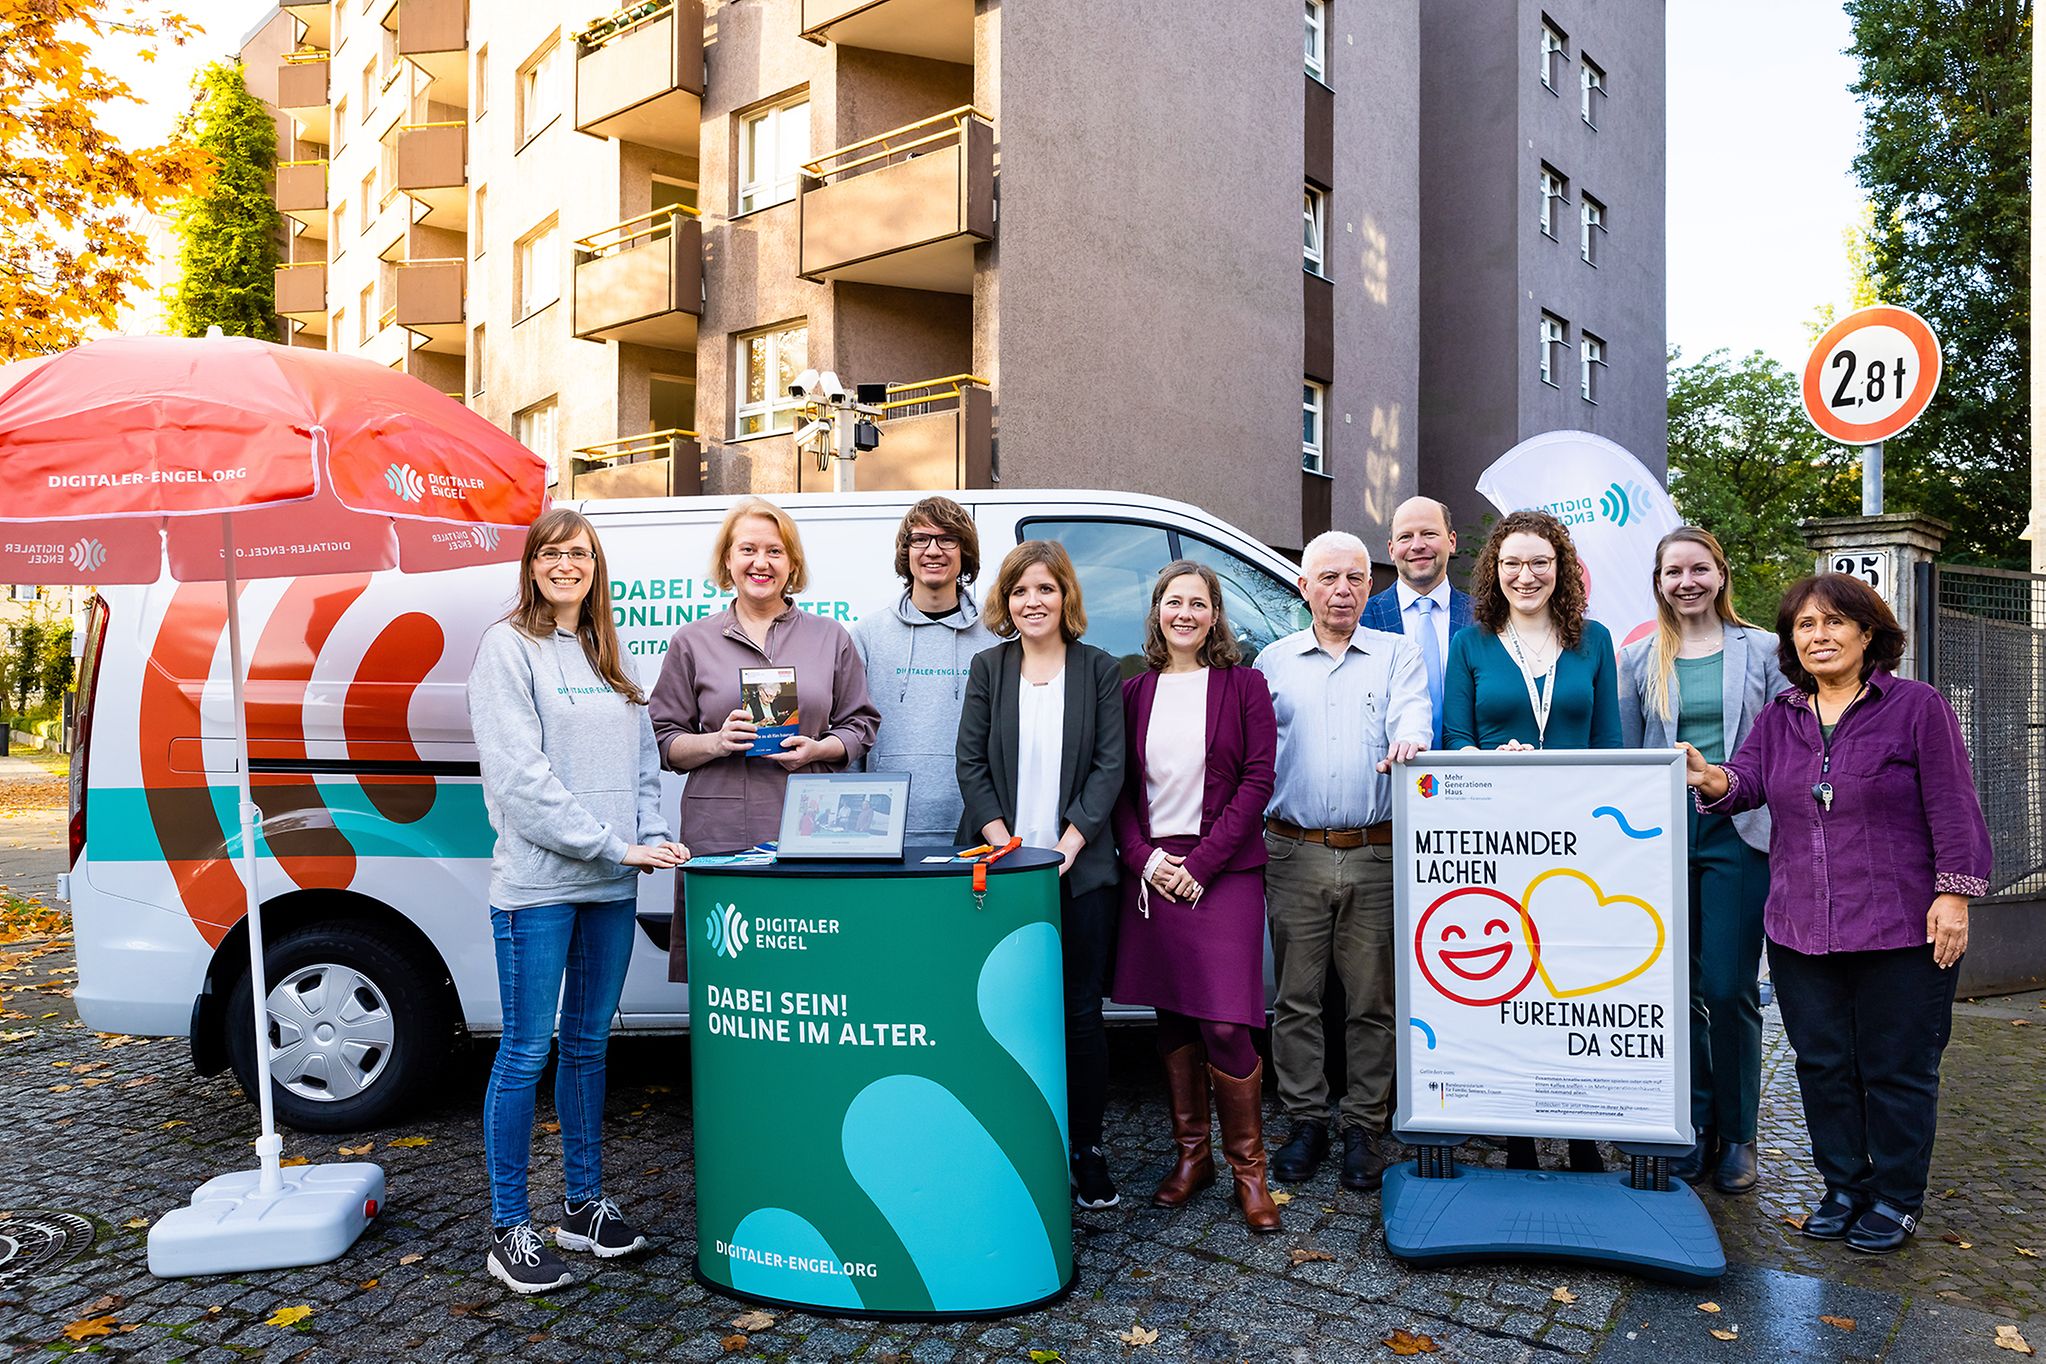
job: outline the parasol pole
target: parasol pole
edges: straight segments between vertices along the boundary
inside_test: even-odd
[[[255,1065],[261,1132],[255,1144],[260,1163],[257,1194],[271,1196],[282,1193],[281,1157],[282,1140],[275,1127],[267,1004],[267,983],[257,870],[255,830],[258,811],[252,797],[239,606],[232,513],[221,517],[235,745],[242,870],[245,891],[255,1036]]]

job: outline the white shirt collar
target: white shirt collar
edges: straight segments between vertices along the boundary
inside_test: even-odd
[[[1449,610],[1451,589],[1446,573],[1433,590],[1426,594],[1446,616]],[[1417,593],[1403,578],[1395,582],[1402,614],[1411,609],[1415,601],[1424,594]]]

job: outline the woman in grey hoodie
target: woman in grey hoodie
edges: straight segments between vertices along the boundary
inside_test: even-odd
[[[562,1137],[567,1197],[554,1242],[562,1248],[610,1258],[643,1248],[647,1242],[602,1192],[600,1133],[610,1023],[619,1001],[633,941],[636,874],[680,866],[689,850],[671,839],[660,809],[660,766],[644,694],[624,666],[612,619],[603,553],[592,525],[576,511],[556,508],[530,527],[521,560],[518,604],[484,633],[469,683],[468,700],[488,815],[496,835],[489,895],[504,1027],[485,1098],[484,1126],[494,1228],[487,1270],[515,1292],[535,1294],[570,1282],[566,1267],[533,1229],[526,1188],[536,1088],[560,1018],[560,1053],[555,1096]]]

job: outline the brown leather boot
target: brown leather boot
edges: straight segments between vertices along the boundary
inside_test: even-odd
[[[1261,1105],[1262,1061],[1248,1077],[1239,1079],[1228,1076],[1211,1065],[1207,1067],[1220,1120],[1224,1154],[1234,1174],[1237,1200],[1250,1230],[1261,1233],[1281,1231],[1280,1212],[1267,1187],[1265,1146],[1263,1142]]]
[[[1162,1058],[1167,1079],[1178,1158],[1175,1166],[1159,1184],[1153,1196],[1153,1204],[1164,1207],[1181,1207],[1196,1193],[1215,1184],[1216,1170],[1211,1144],[1208,1080],[1198,1047],[1190,1043],[1166,1054]]]

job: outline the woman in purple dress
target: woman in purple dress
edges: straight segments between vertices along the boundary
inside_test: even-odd
[[[1217,1179],[1210,1138],[1210,1087],[1240,1208],[1253,1232],[1279,1231],[1280,1213],[1267,1188],[1261,1122],[1262,1069],[1251,1032],[1265,1023],[1262,968],[1265,921],[1263,812],[1273,790],[1276,723],[1268,687],[1257,669],[1238,666],[1243,657],[1226,620],[1218,578],[1208,566],[1182,559],[1165,567],[1154,587],[1144,646],[1149,669],[1124,683],[1126,778],[1114,819],[1119,854],[1126,868],[1113,998],[1156,1008],[1179,1158],[1153,1195],[1154,1204],[1175,1208]]]

